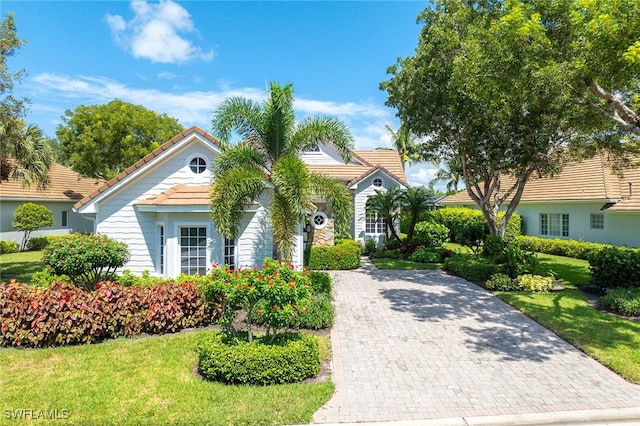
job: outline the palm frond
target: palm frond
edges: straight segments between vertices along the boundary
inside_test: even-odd
[[[297,124],[289,145],[289,154],[295,155],[303,151],[311,149],[321,142],[329,143],[334,146],[347,163],[351,158],[354,143],[354,139],[347,125],[339,119],[325,116],[315,116],[313,117],[307,117]]]
[[[310,212],[312,204],[312,195],[310,183],[310,174],[305,164],[300,158],[293,156],[283,156],[272,166],[272,172],[271,179],[275,187],[275,191],[287,200],[289,205],[288,210],[295,219],[296,223],[300,223],[304,221]]]
[[[321,174],[315,173],[311,173],[311,179],[312,189],[315,194],[324,198],[328,205],[333,210],[334,224],[337,232],[348,232],[351,225],[351,220],[353,216],[353,202],[351,194],[344,184],[338,179]]]
[[[11,149],[11,156],[15,161],[12,173],[12,178],[19,180],[23,187],[30,186],[36,184],[40,190],[47,187],[50,182],[50,177],[49,172],[55,157],[52,141],[45,136],[40,128],[34,125],[28,125],[13,142]]]
[[[261,139],[262,110],[260,105],[248,99],[240,97],[231,97],[222,101],[218,107],[213,113],[212,123],[212,133],[227,147],[229,146],[232,133],[236,132],[242,139],[257,138]]]
[[[292,210],[290,200],[280,193],[274,192],[274,196],[270,205],[269,219],[272,227],[273,234],[280,256],[285,260],[291,260],[295,244],[296,232],[296,228],[300,223],[297,219],[296,215]]]
[[[230,169],[238,167],[243,167],[247,166],[253,168],[262,169],[266,172],[269,165],[267,160],[262,152],[253,145],[244,143],[231,147],[222,152],[216,159],[212,168],[215,176],[226,173]]]
[[[293,108],[293,87],[290,82],[283,87],[273,81],[270,86],[269,96],[265,102],[262,115],[264,132],[262,136],[267,150],[273,162],[287,153],[287,148],[295,123],[295,116]]]

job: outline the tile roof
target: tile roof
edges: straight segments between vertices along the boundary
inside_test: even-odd
[[[621,175],[616,174],[607,163],[603,155],[597,155],[591,158],[581,161],[567,164],[557,176],[540,178],[534,176],[526,185],[520,202],[581,201],[610,201],[614,204],[607,210],[616,211],[640,211],[640,167],[636,165],[624,169]],[[473,202],[465,190],[444,199],[442,204],[467,204]],[[515,181],[512,177],[508,176],[503,179],[502,187],[506,189]],[[629,182],[632,184],[630,196]],[[637,162],[640,158],[632,160]]]
[[[196,186],[188,186],[183,184],[179,184],[158,195],[136,203],[138,205],[172,206],[197,205],[208,205],[209,203],[210,185]]]
[[[60,164],[54,163],[50,170],[51,183],[46,189],[38,189],[37,185],[23,188],[20,182],[12,179],[0,181],[0,199],[49,200],[55,200],[72,201],[79,200],[91,193],[104,184],[104,180],[83,177],[78,173]]]
[[[383,168],[403,182],[407,182],[407,180],[403,166],[397,151],[389,149],[381,149],[377,150],[370,150],[366,151],[362,150],[357,150],[353,153],[374,166],[382,166]]]
[[[137,162],[110,180],[74,205],[74,208],[78,209],[89,202],[100,194],[116,184],[131,174],[136,170],[140,168],[191,134],[195,133],[199,134],[210,141],[217,146],[221,146],[220,142],[214,137],[197,126],[193,126],[190,128],[185,130],[160,146]]]

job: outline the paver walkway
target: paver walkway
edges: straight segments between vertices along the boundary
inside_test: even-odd
[[[486,291],[464,280],[439,271],[380,271],[366,261],[359,270],[334,272],[336,322],[331,334],[333,353],[333,374],[336,390],[331,400],[314,415],[314,423],[393,421],[602,409],[640,407],[640,386],[631,384]]]

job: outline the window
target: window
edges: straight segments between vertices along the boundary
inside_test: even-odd
[[[604,215],[602,214],[591,214],[590,217],[590,228],[593,229],[604,229]]]
[[[379,218],[377,212],[371,212],[366,214],[365,229],[365,233],[370,234],[382,234],[385,232],[386,222],[383,218]]]
[[[199,174],[203,173],[206,169],[207,165],[206,161],[201,157],[194,157],[190,162],[189,164],[190,168],[193,173]]]
[[[320,148],[318,144],[315,144],[314,146],[306,148],[304,152],[309,153],[321,153]]]
[[[62,225],[60,226],[64,227],[68,227],[68,211],[62,211],[61,221]]]
[[[160,274],[164,275],[164,270],[165,260],[164,256],[165,246],[165,230],[163,225],[161,225],[157,228],[159,228],[159,270]]]
[[[236,268],[235,256],[235,252],[236,246],[235,239],[231,239],[225,238],[224,243],[224,264],[229,266],[232,270]]]
[[[312,226],[316,229],[323,229],[327,224],[327,216],[323,211],[318,211],[312,214],[311,221]]]
[[[382,179],[378,178],[375,178],[373,181],[373,186],[378,188],[382,187],[383,183]]]
[[[207,251],[206,247],[207,241],[207,231],[206,227],[180,227],[180,250],[181,272],[189,275],[196,274],[205,275],[207,264]]]
[[[540,235],[556,236],[569,237],[569,214],[540,214]]]

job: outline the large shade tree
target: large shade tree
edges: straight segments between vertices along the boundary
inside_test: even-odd
[[[20,82],[25,71],[10,72],[7,62],[26,42],[18,37],[13,16],[10,12],[0,23],[0,181],[12,178],[20,181],[23,186],[37,185],[42,188],[49,183],[49,170],[54,159],[54,152],[51,141],[43,135],[42,131],[36,126],[25,124],[24,118],[26,114],[29,101],[24,98],[18,98],[13,95],[14,84]]]
[[[56,134],[62,149],[71,168],[84,176],[110,179],[136,162],[162,144],[185,129],[176,119],[164,114],[159,114],[140,105],[136,105],[116,99],[106,104],[96,105],[82,105],[72,110],[67,110],[62,118],[64,123],[57,127]]]
[[[468,194],[478,205],[486,219],[492,234],[503,235],[507,223],[519,201],[526,183],[532,175],[551,175],[561,169],[570,145],[580,145],[585,139],[581,136],[597,129],[602,136],[612,129],[584,103],[584,93],[577,93],[577,85],[567,83],[569,65],[567,47],[563,52],[555,40],[572,33],[572,22],[562,21],[559,9],[553,9],[554,14],[543,15],[536,7],[561,3],[569,9],[578,3],[567,0],[560,2],[438,0],[434,5],[421,13],[419,19],[424,24],[415,56],[401,59],[387,71],[393,76],[380,86],[389,93],[387,104],[398,109],[398,114],[417,135],[424,136],[423,149],[434,157],[446,162],[458,158]],[[499,221],[498,212],[508,199],[506,213]]]
[[[321,174],[310,172],[298,155],[304,151],[311,150],[320,142],[332,144],[347,162],[350,157],[354,140],[347,126],[336,118],[321,116],[308,117],[299,122],[295,120],[293,105],[293,88],[290,83],[284,86],[271,82],[267,99],[261,104],[239,97],[226,98],[214,112],[212,122],[212,131],[226,147],[223,152],[216,160],[213,166],[215,178],[211,193],[211,219],[218,231],[228,239],[238,236],[240,220],[246,205],[256,200],[267,190],[272,190],[269,218],[280,258],[291,259],[295,245],[296,228],[306,221],[314,208],[313,197],[322,197],[332,209],[337,231],[347,230],[353,213],[351,195],[343,183],[336,179]],[[234,143],[231,139],[234,135],[240,138],[239,143]]]

